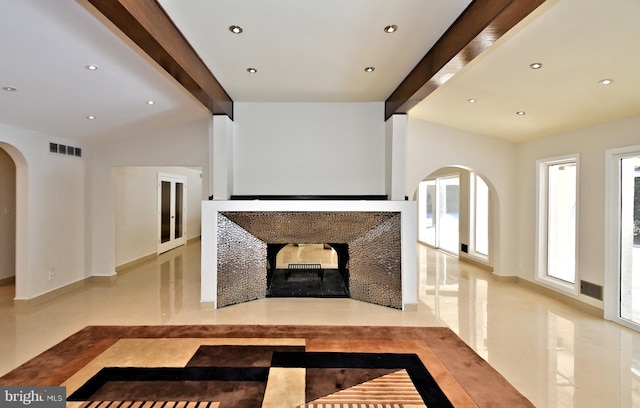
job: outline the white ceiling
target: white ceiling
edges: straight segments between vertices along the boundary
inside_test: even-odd
[[[324,0],[320,1],[280,0],[245,0],[223,1],[199,0],[159,0],[159,2],[234,101],[293,101],[298,102],[321,101],[384,101],[468,5],[471,0],[403,0],[399,1],[379,0]],[[245,30],[239,35],[233,35],[228,28],[232,25],[239,25]],[[385,33],[383,28],[391,24],[398,25],[398,31],[392,34]],[[250,67],[258,68],[258,73],[251,75],[245,70]],[[376,68],[371,74],[363,71],[368,65]]]
[[[322,0],[158,0],[234,101],[384,101],[468,4],[470,0]],[[549,0],[410,112],[410,116],[493,137],[521,141],[640,113],[640,79],[636,73],[640,57],[640,0]],[[0,15],[4,16],[0,31],[0,87],[15,86],[16,92],[0,91],[0,122],[91,143],[207,116],[207,111],[186,91],[118,31],[85,0],[0,0]],[[383,27],[391,23],[399,26],[397,33],[383,33]],[[245,29],[241,35],[230,34],[229,25],[239,25]],[[605,87],[597,83],[602,78],[613,78],[614,84]],[[543,68],[535,71],[528,68],[532,62],[542,62]],[[85,70],[87,64],[99,65],[96,71]],[[258,68],[256,75],[247,73],[248,66]],[[363,72],[366,65],[377,68],[371,73]],[[515,115],[515,111],[526,111],[526,116]],[[478,100],[474,105],[467,101],[470,97]]]
[[[87,3],[68,0],[0,0],[0,15],[4,16],[0,29],[0,87],[12,86],[18,89],[14,92],[0,91],[0,123],[39,131],[50,135],[78,139],[86,143],[142,130],[155,128],[179,121],[187,121],[207,115],[207,111],[154,63],[140,53],[138,49],[124,38]],[[87,64],[95,64],[100,68],[94,72],[84,69]],[[155,105],[147,105],[146,100],[154,100]],[[95,115],[95,120],[85,119],[89,115]]]
[[[415,117],[489,136],[515,141],[522,141],[640,114],[640,0],[547,0],[544,4],[410,112]],[[544,64],[540,70],[530,70],[529,65],[538,62]],[[599,85],[599,81],[606,78],[615,80],[608,86]],[[479,101],[474,104],[467,102],[471,97]],[[515,115],[517,111],[526,112],[524,116]]]

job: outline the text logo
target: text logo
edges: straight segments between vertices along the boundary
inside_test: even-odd
[[[47,387],[25,386],[11,386],[7,387],[0,387],[0,407],[5,408],[22,408],[26,407],[33,408],[64,408],[66,405],[66,387]]]

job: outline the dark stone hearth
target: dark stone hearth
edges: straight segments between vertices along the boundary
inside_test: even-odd
[[[345,297],[349,298],[349,291],[338,269],[324,269],[324,275],[323,279],[316,274],[293,274],[286,280],[286,269],[276,269],[270,284],[267,290],[267,297]]]

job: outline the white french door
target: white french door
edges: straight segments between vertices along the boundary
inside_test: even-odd
[[[458,255],[459,235],[459,176],[453,176],[449,177],[443,177],[422,182],[419,186],[419,192],[422,204],[420,209],[421,213],[420,239],[428,244],[454,254]]]
[[[162,253],[177,247],[186,243],[186,219],[187,197],[186,193],[187,183],[186,177],[158,173],[158,253]]]
[[[607,268],[606,272],[607,288],[605,303],[605,317],[629,327],[640,331],[640,145],[628,148],[607,150],[607,229],[605,233]]]

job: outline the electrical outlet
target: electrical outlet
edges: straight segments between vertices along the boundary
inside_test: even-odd
[[[54,268],[50,268],[48,278],[50,279],[48,280],[53,280],[54,276],[55,278],[55,273]]]

